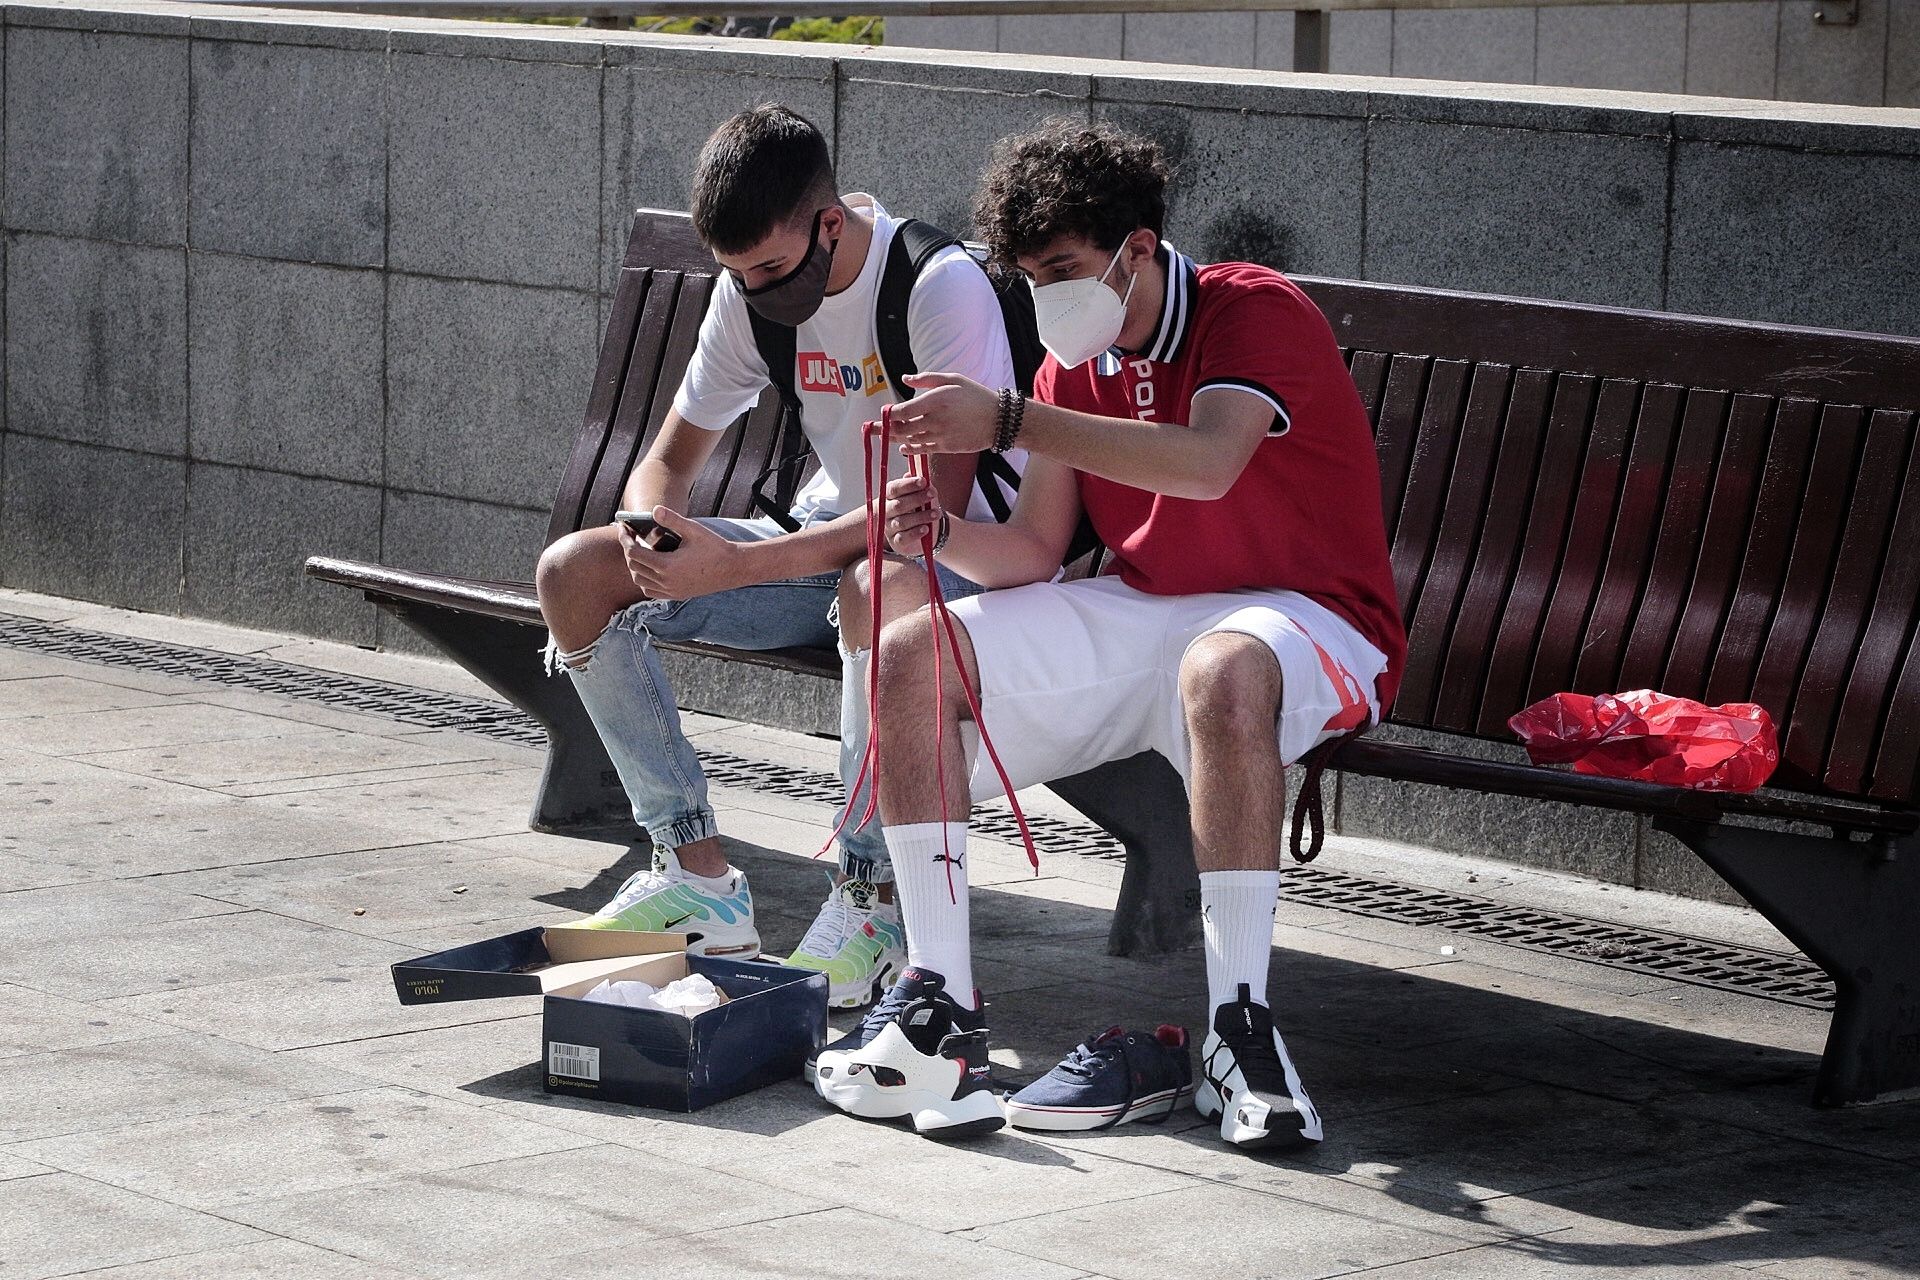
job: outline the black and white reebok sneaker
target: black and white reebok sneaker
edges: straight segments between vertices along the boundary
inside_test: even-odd
[[[1195,1107],[1205,1118],[1219,1120],[1222,1139],[1232,1145],[1248,1149],[1296,1147],[1323,1140],[1322,1120],[1307,1095],[1279,1034],[1273,1029],[1270,1009],[1251,1000],[1248,985],[1240,984],[1237,1000],[1218,1006],[1202,1051],[1202,1077],[1195,1095]]]
[[[967,1010],[945,993],[942,976],[920,968],[908,968],[855,1034],[861,1042],[845,1049],[837,1045],[821,1051],[815,1066],[814,1083],[820,1097],[849,1114],[874,1119],[908,1118],[916,1131],[926,1137],[946,1139],[984,1134],[1003,1127],[1005,1120],[1001,1102],[991,1089],[987,1031],[983,1010]]]

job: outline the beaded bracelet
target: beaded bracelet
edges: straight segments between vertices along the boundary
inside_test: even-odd
[[[998,392],[999,408],[998,424],[994,440],[991,446],[992,451],[1003,454],[1013,447],[1023,425],[1026,396],[1015,388],[1003,388]]]

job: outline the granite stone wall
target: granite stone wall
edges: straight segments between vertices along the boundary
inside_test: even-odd
[[[0,418],[0,585],[374,645],[420,646],[352,594],[303,579],[302,557],[319,552],[480,576],[528,578],[566,451],[583,409],[612,277],[636,204],[681,207],[697,144],[727,114],[768,98],[793,103],[830,134],[846,188],[872,190],[894,209],[961,227],[976,169],[993,138],[1054,114],[1116,118],[1160,137],[1181,165],[1169,237],[1201,258],[1246,257],[1310,273],[1913,334],[1920,326],[1920,111],[1769,106],[1732,100],[1293,75],[1081,60],[654,37],[555,28],[294,14],[137,0],[7,5],[0,34],[3,98],[4,418]],[[1438,841],[1491,839],[1508,808],[1348,781],[1343,825]],[[771,685],[766,673],[708,665],[686,669],[690,704],[831,732],[832,690]],[[1504,854],[1649,884],[1648,834],[1624,819],[1590,835],[1548,815]]]

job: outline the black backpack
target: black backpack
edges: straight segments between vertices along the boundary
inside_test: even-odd
[[[902,400],[914,394],[903,380],[918,370],[909,339],[907,316],[912,289],[924,268],[940,250],[959,243],[985,269],[985,248],[960,241],[927,222],[908,218],[897,225],[879,287],[876,305],[878,355],[886,376]],[[755,341],[783,405],[775,463],[755,482],[754,507],[791,532],[799,527],[789,515],[809,448],[800,424],[800,405],[793,381],[797,349],[795,328],[773,323],[747,307]],[[1003,315],[1018,388],[1031,394],[1034,375],[1046,354],[1039,340],[1030,290],[1016,278],[990,276]],[[982,452],[979,462],[978,483],[997,520],[1004,522],[1012,512],[1008,494],[1018,491],[1019,475],[998,453]]]

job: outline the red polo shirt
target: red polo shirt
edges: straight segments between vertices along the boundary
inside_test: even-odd
[[[1376,690],[1383,710],[1390,704],[1403,672],[1406,642],[1390,565],[1382,507],[1381,482],[1370,424],[1327,321],[1294,283],[1269,268],[1240,262],[1199,266],[1163,242],[1160,259],[1167,267],[1167,296],[1156,332],[1139,355],[1114,350],[1067,371],[1049,356],[1035,378],[1036,399],[1097,415],[1186,425],[1197,395],[1252,394],[1273,407],[1273,427],[1226,495],[1211,501],[1176,498],[1080,473],[1079,490],[1088,515],[1127,584],[1151,594],[1182,595],[1250,588],[1298,590],[1346,619],[1389,660]]]

